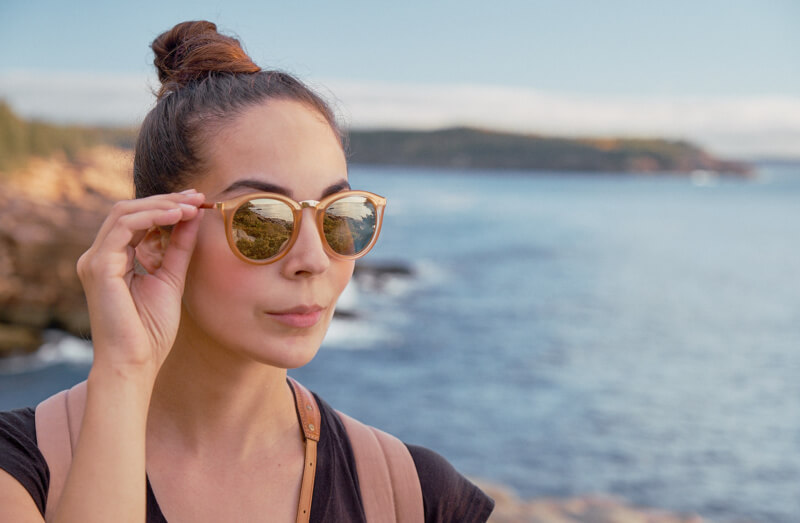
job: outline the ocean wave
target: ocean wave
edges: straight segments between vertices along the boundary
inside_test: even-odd
[[[445,283],[450,276],[446,268],[430,260],[421,260],[408,264],[402,262],[385,266],[379,265],[370,265],[351,281],[337,301],[336,315],[330,326],[322,347],[345,350],[365,350],[390,347],[402,343],[403,335],[411,320],[400,303],[407,297],[420,290]],[[58,330],[48,330],[43,333],[45,343],[34,353],[0,359],[0,374],[15,374],[29,372],[64,363],[90,366],[94,358],[91,341],[78,338]]]
[[[91,365],[93,358],[93,351],[91,342],[78,338],[57,330],[46,330],[43,335],[45,342],[36,352],[24,355],[13,356],[0,360],[0,374],[15,374],[33,371],[59,364],[66,363],[80,365]]]
[[[341,350],[370,350],[390,346],[397,341],[398,334],[393,328],[385,324],[367,319],[335,318],[331,324],[322,345],[323,350],[327,348]]]
[[[432,286],[444,284],[449,279],[448,270],[431,260],[422,260],[412,263],[401,263],[365,265],[361,268],[342,294],[337,304],[337,313],[330,327],[323,343],[324,348],[347,350],[367,350],[377,348],[385,349],[402,344],[404,335],[411,323],[407,302],[414,294]]]

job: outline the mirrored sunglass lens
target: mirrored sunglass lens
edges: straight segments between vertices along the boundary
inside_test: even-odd
[[[292,209],[286,204],[278,200],[266,198],[250,200],[239,207],[234,214],[232,228],[233,238],[237,248],[245,257],[254,260],[263,260],[271,258],[279,254],[292,235],[294,224]]]
[[[343,255],[356,255],[368,247],[375,233],[377,224],[377,212],[375,206],[364,196],[350,196],[335,201],[327,207],[323,222],[324,235],[331,248],[336,252]]]

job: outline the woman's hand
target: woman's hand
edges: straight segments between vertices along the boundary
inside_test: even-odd
[[[180,308],[187,269],[195,244],[202,214],[198,207],[204,200],[204,195],[193,190],[181,193],[165,194],[141,199],[117,202],[101,227],[93,244],[79,259],[77,268],[88,302],[94,349],[94,361],[93,368],[125,373],[144,373],[153,380],[174,342],[180,319]],[[135,249],[153,227],[174,225],[160,266],[150,274],[138,274],[134,272]]]

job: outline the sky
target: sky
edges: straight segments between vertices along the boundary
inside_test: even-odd
[[[716,153],[736,158],[767,156],[800,157],[800,2],[793,0],[708,1],[538,0],[361,2],[345,0],[334,2],[139,1],[132,2],[0,0],[0,95],[21,115],[61,122],[122,125],[137,124],[152,105],[156,82],[149,42],[179,21],[197,19],[213,20],[223,32],[239,37],[258,65],[293,72],[332,101],[346,126],[362,128],[435,128],[463,125],[518,132],[579,136],[649,136],[691,140]]]

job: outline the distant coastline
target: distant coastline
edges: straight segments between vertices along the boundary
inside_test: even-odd
[[[457,127],[430,131],[381,129],[373,130],[352,129],[347,133],[346,148],[350,163],[362,164],[477,169],[542,170],[568,172],[605,172],[651,174],[664,173],[707,173],[723,175],[748,176],[754,173],[754,165],[747,162],[722,159],[689,142],[652,138],[595,137],[569,138],[493,131],[464,127]],[[5,103],[0,100],[0,171],[10,171],[24,166],[31,157],[45,158],[54,154],[63,154],[70,160],[75,159],[81,150],[96,145],[111,145],[125,149],[132,149],[138,129],[59,125],[22,119]]]
[[[462,127],[429,131],[399,130],[350,130],[347,147],[349,160],[353,163],[383,165],[439,167],[463,169],[496,169],[634,173],[648,174],[665,173],[678,173],[691,174],[700,171],[723,175],[750,176],[754,171],[754,165],[747,162],[721,159],[686,141],[673,141],[655,138],[570,138],[517,134]]]

